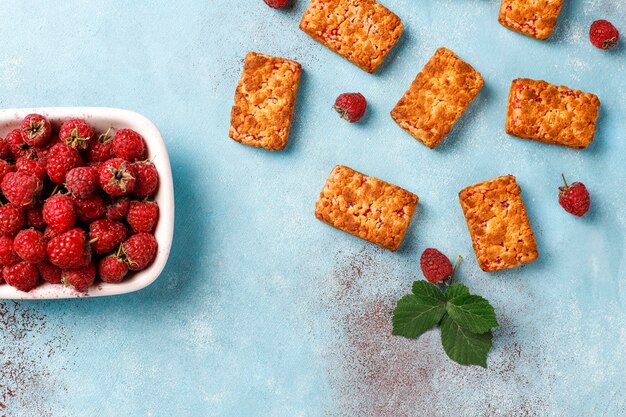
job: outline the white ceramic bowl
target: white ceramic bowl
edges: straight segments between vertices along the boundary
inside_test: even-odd
[[[155,197],[160,209],[160,215],[155,234],[158,244],[158,250],[155,261],[145,270],[133,273],[120,284],[96,283],[85,295],[59,284],[43,283],[30,292],[21,292],[6,284],[0,284],[0,299],[38,299],[71,298],[90,296],[106,296],[132,292],[144,288],[156,280],[166,264],[172,244],[174,223],[174,198],[172,172],[166,147],[159,131],[149,119],[137,113],[125,110],[112,108],[72,107],[56,107],[52,108],[14,109],[0,110],[0,137],[5,137],[7,133],[18,127],[24,116],[30,113],[44,114],[51,122],[56,131],[63,121],[70,118],[83,118],[98,133],[105,132],[110,126],[114,129],[129,128],[141,134],[147,143],[149,159],[153,161],[159,173],[160,185]]]

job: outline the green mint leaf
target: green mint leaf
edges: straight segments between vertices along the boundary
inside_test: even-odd
[[[470,293],[468,287],[463,284],[459,283],[454,283],[448,287],[445,293],[445,297],[447,301],[449,301],[454,298],[461,295],[469,295]]]
[[[459,325],[475,333],[486,333],[492,328],[497,327],[498,325],[494,309],[487,300],[477,295],[463,294],[450,299],[446,303],[446,310],[450,317]]]
[[[438,287],[425,281],[416,281],[413,285],[413,294],[406,295],[399,300],[393,313],[392,322],[392,334],[402,336],[409,338],[415,338],[431,328],[437,325],[445,313],[446,310],[444,297]]]
[[[458,363],[464,365],[478,365],[487,368],[487,356],[492,344],[492,335],[491,331],[481,334],[474,333],[460,326],[447,314],[443,318],[441,328],[441,339],[443,347],[449,358]]]

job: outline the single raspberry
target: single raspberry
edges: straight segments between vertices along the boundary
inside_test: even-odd
[[[96,276],[96,268],[93,263],[89,263],[88,265],[80,267],[74,268],[63,269],[61,275],[61,281],[66,285],[80,292],[87,292],[90,286],[94,283]]]
[[[43,217],[43,208],[40,206],[30,209],[25,212],[26,222],[29,226],[36,229],[41,230],[45,229],[47,225]]]
[[[428,281],[432,283],[438,283],[452,276],[453,272],[453,267],[450,261],[446,256],[436,249],[432,248],[428,248],[421,254],[420,264],[423,274]]]
[[[103,198],[99,194],[95,194],[86,199],[80,199],[74,198],[74,202],[76,215],[79,221],[87,224],[104,217],[107,211],[107,208]]]
[[[66,175],[71,169],[82,165],[82,160],[77,150],[63,143],[60,143],[53,146],[50,150],[47,157],[47,172],[50,180],[57,184],[64,184]]]
[[[110,133],[110,128],[107,132],[100,135],[97,140],[92,140],[87,152],[87,161],[92,162],[104,162],[114,157],[112,147],[112,138],[109,133]]]
[[[40,275],[44,281],[51,283],[61,283],[61,276],[62,270],[48,261],[44,260],[36,265]]]
[[[44,220],[50,227],[58,233],[62,233],[68,231],[75,225],[76,217],[74,202],[69,196],[61,194],[57,194],[48,198],[44,203],[42,212]]]
[[[48,258],[51,263],[63,269],[68,268],[75,268],[85,266],[91,261],[91,248],[90,244],[87,240],[87,236],[85,231],[79,228],[74,228],[52,239],[48,242],[47,249]]]
[[[19,255],[15,252],[13,244],[13,238],[6,236],[0,236],[0,263],[4,266],[10,266],[22,261]]]
[[[35,264],[44,260],[46,256],[46,250],[47,242],[43,233],[34,229],[27,229],[19,231],[15,238],[13,244],[15,252],[25,261]]]
[[[127,217],[127,222],[131,229],[135,233],[150,233],[153,231],[158,219],[159,213],[159,209],[158,204],[154,201],[131,201]]]
[[[146,233],[139,233],[132,236],[122,244],[122,250],[123,252],[130,270],[137,271],[145,269],[154,259],[156,255],[158,246],[156,239],[153,235]]]
[[[99,176],[97,170],[91,167],[76,167],[69,171],[66,176],[65,181],[66,188],[71,192],[74,197],[82,199],[85,199],[89,197],[97,190],[99,181],[98,180]]]
[[[21,157],[16,160],[15,169],[16,167],[17,171],[32,175],[43,181],[47,178],[46,162],[38,159],[37,155],[33,153],[27,156]]]
[[[2,192],[9,202],[24,209],[33,208],[38,201],[43,186],[43,182],[37,178],[29,174],[27,174],[17,171],[19,172],[10,172],[5,175],[0,185]]]
[[[76,149],[81,150],[87,149],[93,134],[91,129],[85,121],[81,119],[72,119],[64,121],[59,131],[59,139],[66,144]]]
[[[592,44],[598,48],[603,49],[609,49],[615,46],[619,39],[619,32],[611,23],[606,20],[596,20],[591,24],[589,32],[589,37]]]
[[[364,96],[359,93],[345,93],[338,96],[336,100],[333,108],[339,113],[341,117],[352,123],[361,119],[365,113],[367,106],[367,102]]]
[[[588,191],[584,184],[579,182],[575,182],[570,185],[568,185],[563,174],[564,187],[559,187],[559,203],[567,212],[579,217],[583,216],[590,208],[590,196]]]
[[[108,283],[118,283],[122,281],[128,272],[128,267],[124,261],[118,257],[114,255],[109,255],[102,259],[99,264],[98,273],[99,276],[102,281]]]
[[[24,142],[22,135],[21,130],[17,129],[11,132],[6,136],[5,141],[8,147],[13,160],[16,160],[20,157],[29,155],[32,151],[30,146]]]
[[[129,210],[130,206],[130,199],[127,197],[120,197],[111,204],[106,208],[106,215],[108,219],[121,221],[125,219]]]
[[[146,147],[144,139],[136,132],[131,129],[122,129],[117,131],[113,139],[112,145],[112,149],[115,156],[126,160],[132,162],[140,159],[144,159],[146,155]]]
[[[29,145],[35,147],[42,147],[50,137],[51,133],[51,126],[46,117],[38,114],[28,114],[23,120],[21,124],[21,132],[24,142]]]
[[[136,181],[136,175],[133,166],[128,162],[121,158],[113,158],[104,163],[99,172],[99,180],[101,188],[108,194],[115,197],[127,194],[133,191]]]
[[[0,159],[4,159],[3,160],[7,159],[10,155],[10,151],[9,146],[5,139],[0,139]]]
[[[92,243],[92,248],[95,253],[102,254],[110,252],[120,245],[126,239],[127,230],[125,226],[120,222],[107,219],[101,219],[95,221],[89,225],[89,238]]]
[[[135,170],[136,176],[136,182],[133,193],[140,198],[145,198],[153,195],[156,191],[159,185],[159,176],[156,168],[153,162],[149,161],[139,161],[132,164]]]
[[[264,0],[265,3],[269,6],[273,8],[282,8],[286,7],[289,3],[290,0]]]
[[[26,223],[23,211],[19,208],[10,203],[0,207],[0,235],[7,236],[15,236],[16,233],[25,226]]]
[[[33,265],[25,261],[23,261],[11,266],[6,266],[3,270],[3,276],[5,281],[10,285],[22,291],[28,292],[29,291],[36,287],[39,275],[37,268]]]
[[[15,172],[15,167],[9,163],[4,160],[0,160],[0,184],[8,172]]]

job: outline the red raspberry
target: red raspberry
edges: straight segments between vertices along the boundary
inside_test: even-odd
[[[139,233],[132,236],[122,244],[122,249],[130,270],[137,271],[145,269],[154,259],[156,255],[158,245],[154,236],[147,233]]]
[[[55,232],[60,233],[66,232],[74,226],[76,219],[76,213],[74,203],[72,199],[69,196],[61,194],[57,194],[48,198],[44,203],[42,212],[44,220]]]
[[[10,151],[9,146],[5,139],[0,139],[0,159],[4,159],[3,160],[7,159],[10,155]]]
[[[42,181],[32,175],[19,172],[9,172],[4,177],[0,185],[2,192],[9,202],[10,202],[16,206],[26,209],[34,207],[38,201],[43,185]]]
[[[100,278],[103,282],[112,283],[118,283],[122,281],[128,272],[128,267],[125,262],[118,257],[114,255],[109,255],[101,260],[99,266],[98,270],[98,274]]]
[[[140,159],[144,159],[146,155],[146,147],[144,139],[136,132],[131,129],[122,129],[117,131],[113,139],[112,145],[112,149],[115,156],[126,160],[132,162]]]
[[[106,215],[108,219],[121,221],[125,219],[129,210],[130,204],[130,199],[126,197],[121,197],[116,200],[110,205],[106,208]]]
[[[140,198],[145,198],[153,195],[156,191],[159,185],[159,176],[156,168],[153,162],[149,161],[140,161],[132,164],[135,170],[136,176],[136,182],[134,190],[135,195]]]
[[[69,171],[66,176],[65,181],[66,188],[71,192],[74,197],[82,199],[85,199],[91,196],[98,188],[98,172],[93,167],[76,167]]]
[[[27,229],[19,231],[15,238],[13,244],[15,252],[25,261],[35,264],[44,260],[46,256],[46,250],[47,242],[43,233],[34,229]]]
[[[61,274],[62,270],[48,261],[44,260],[36,265],[40,275],[44,281],[51,283],[61,283]]]
[[[89,263],[88,265],[80,267],[74,268],[63,269],[61,275],[61,281],[66,285],[80,292],[87,292],[90,286],[94,283],[96,276],[96,268],[93,263]]]
[[[44,181],[47,177],[46,163],[38,159],[34,153],[30,155],[25,157],[21,157],[17,159],[15,167],[16,167],[17,171],[32,175],[42,181]]]
[[[453,267],[450,261],[446,256],[436,249],[432,248],[427,248],[421,255],[420,263],[422,271],[427,280],[432,283],[438,283],[452,276],[453,272]]]
[[[25,211],[26,221],[29,226],[39,230],[45,229],[47,225],[43,217],[43,208],[40,206]]]
[[[10,266],[22,261],[19,255],[15,252],[13,244],[13,238],[6,236],[2,236],[0,239],[0,263],[4,266]]]
[[[63,143],[60,143],[53,146],[50,150],[47,156],[47,171],[48,175],[53,182],[57,184],[64,184],[66,175],[71,169],[82,165],[82,160],[77,150]]]
[[[29,145],[24,142],[22,135],[21,130],[17,129],[11,132],[6,136],[5,141],[9,148],[10,153],[14,160],[16,160],[20,157],[29,155],[32,151]]]
[[[22,291],[28,292],[29,291],[36,287],[39,276],[37,268],[28,262],[23,261],[11,266],[6,266],[3,270],[3,276],[5,281],[10,285]]]
[[[589,35],[591,43],[598,48],[603,49],[609,49],[615,46],[619,39],[619,32],[611,23],[605,20],[596,20],[590,25]]]
[[[13,236],[21,229],[25,226],[25,218],[22,210],[12,204],[7,204],[0,207],[0,235],[7,236]]]
[[[107,219],[100,219],[102,220],[97,220],[90,224],[89,229],[89,238],[92,243],[92,248],[95,253],[102,254],[110,252],[120,245],[126,237],[127,231],[126,227],[122,223]]]
[[[131,201],[127,217],[127,222],[134,233],[150,233],[153,231],[158,219],[159,213],[159,208],[157,203],[153,201],[147,201],[143,202],[137,201]]]
[[[15,172],[15,167],[9,163],[3,160],[0,160],[0,184],[8,172]]]
[[[273,8],[282,8],[286,7],[289,3],[289,0],[264,0],[265,3],[269,6]]]
[[[110,129],[105,133],[99,135],[98,140],[92,141],[88,149],[87,154],[87,161],[92,162],[104,162],[114,157],[112,149],[112,137],[109,135]]]
[[[65,121],[61,126],[59,132],[59,139],[63,142],[71,147],[79,150],[83,150],[88,148],[91,138],[93,134],[91,129],[85,121],[81,119],[71,119]]]
[[[24,142],[29,145],[35,147],[42,147],[50,137],[51,133],[51,126],[46,117],[38,114],[28,114],[23,120],[21,124],[21,132]]]
[[[47,249],[48,258],[51,263],[63,269],[68,268],[75,268],[85,266],[91,261],[91,248],[85,231],[79,228],[74,228],[54,238],[48,242]]]
[[[45,237],[48,241],[56,237],[62,233],[58,232],[55,231],[55,230],[48,226],[44,231],[44,235]]]
[[[105,216],[107,209],[103,198],[99,194],[95,194],[87,199],[74,199],[75,210],[78,220],[84,223],[90,223]]]
[[[48,156],[52,147],[56,145],[61,143],[61,142],[56,134],[54,136],[50,138],[44,147],[34,149],[34,152],[39,160],[45,163],[47,163]]]
[[[133,166],[128,162],[121,158],[113,158],[104,163],[99,172],[99,180],[101,188],[108,194],[115,197],[127,194],[133,191],[136,181],[136,175]]]
[[[559,188],[559,203],[567,212],[579,217],[583,216],[590,208],[590,196],[588,191],[584,184],[579,182],[575,182],[569,185],[567,183],[563,175],[564,186]]]
[[[341,117],[352,123],[361,119],[365,113],[367,106],[367,102],[364,96],[359,93],[345,93],[338,96],[336,100],[333,108],[339,113]]]

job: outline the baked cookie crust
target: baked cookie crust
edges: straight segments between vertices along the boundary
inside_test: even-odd
[[[561,10],[563,0],[502,0],[498,20],[503,26],[515,31],[540,40],[545,40],[551,35],[557,22],[558,16]]]

